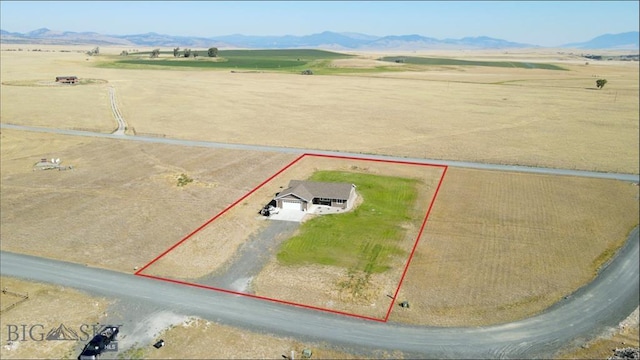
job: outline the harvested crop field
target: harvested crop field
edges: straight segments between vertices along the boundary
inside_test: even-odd
[[[626,239],[628,234],[638,223],[638,185],[625,182],[557,176],[533,175],[449,168],[428,222],[400,292],[399,300],[408,300],[411,305],[410,309],[394,308],[389,321],[442,326],[462,326],[504,323],[531,316],[543,310],[591,280],[598,269]]]
[[[121,111],[129,126],[139,134],[153,134],[195,140],[203,140],[446,159],[632,173],[638,173],[639,153],[638,145],[639,82],[638,67],[632,62],[578,62],[575,56],[547,53],[543,60],[562,66],[569,71],[465,66],[406,66],[393,66],[393,71],[358,72],[360,61],[368,64],[375,60],[368,56],[352,59],[354,74],[307,76],[269,72],[233,73],[224,70],[208,71],[165,69],[118,69],[94,67],[96,63],[118,60],[105,55],[87,60],[83,53],[2,52],[2,82],[49,79],[60,73],[73,73],[80,77],[105,80],[109,84],[82,86],[90,91],[81,97],[70,96],[76,89],[66,89],[2,85],[2,122],[39,126],[94,129],[111,132],[116,126],[108,111],[107,86],[115,86]],[[505,60],[505,54],[486,53],[456,55],[476,60]],[[58,118],[50,116],[49,108],[59,112],[67,108],[79,116]],[[515,55],[513,61],[541,61],[535,53]],[[599,91],[595,87],[596,78],[608,78],[608,85]],[[342,70],[349,62],[338,63]]]
[[[280,168],[295,158],[291,155],[194,148],[113,140],[33,133],[3,129],[1,136],[2,173],[0,210],[2,250],[11,251],[87,264],[126,272],[130,272],[146,263],[272,174],[274,168]],[[42,158],[61,158],[61,165],[73,165],[73,170],[33,170],[33,165]],[[182,173],[194,181],[179,188],[177,180]]]

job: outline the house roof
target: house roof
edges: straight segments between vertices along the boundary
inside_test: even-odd
[[[309,202],[314,198],[323,198],[348,200],[350,196],[353,185],[348,183],[324,182],[305,181],[295,180],[290,180],[289,187],[278,194],[275,199],[279,199],[291,196],[294,196]]]

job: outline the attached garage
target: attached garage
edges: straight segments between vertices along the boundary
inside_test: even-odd
[[[287,200],[283,199],[281,208],[285,210],[296,210],[301,211],[303,210],[302,206],[302,202],[297,200]]]

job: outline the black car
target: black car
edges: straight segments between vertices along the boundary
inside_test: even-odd
[[[116,339],[116,337],[119,332],[119,328],[114,326],[106,326],[97,334],[96,334],[84,348],[82,352],[78,357],[78,360],[94,360],[98,359],[100,354],[104,351],[109,344]]]

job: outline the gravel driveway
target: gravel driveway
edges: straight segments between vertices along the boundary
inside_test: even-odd
[[[270,223],[259,232],[253,235],[239,248],[238,252],[230,264],[226,265],[224,269],[212,275],[208,275],[195,280],[196,283],[207,285],[239,292],[252,293],[250,287],[251,281],[262,269],[273,256],[281,243],[292,235],[301,224],[297,222],[287,221],[271,221],[264,218]]]

